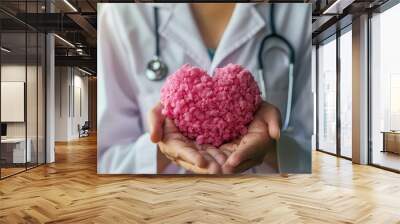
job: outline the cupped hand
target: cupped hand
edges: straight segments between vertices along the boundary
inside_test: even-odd
[[[186,169],[199,174],[218,174],[222,172],[222,167],[230,153],[230,151],[222,151],[211,145],[198,145],[193,141],[182,135],[172,120],[161,114],[162,106],[159,102],[150,112],[150,134],[151,140],[155,143],[157,143],[160,150],[167,158]]]
[[[238,173],[243,172],[266,161],[272,167],[278,171],[276,148],[275,140],[278,140],[280,135],[281,119],[279,110],[271,104],[263,102],[255,114],[254,119],[249,125],[247,134],[231,142],[223,144],[219,148],[209,145],[199,145],[181,134],[173,122],[161,114],[162,107],[159,102],[152,110],[150,114],[150,135],[153,142],[158,143],[159,149],[167,158],[190,171],[201,174]]]
[[[222,173],[239,173],[247,170],[266,161],[272,167],[278,171],[276,147],[275,140],[278,140],[280,136],[281,118],[280,112],[276,107],[269,103],[263,102],[258,109],[254,117],[254,119],[249,125],[247,134],[231,142],[224,144],[219,147],[220,149],[231,153],[226,162],[222,167]]]

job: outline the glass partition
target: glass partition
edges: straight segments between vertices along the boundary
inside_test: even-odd
[[[31,152],[29,146],[29,141],[27,145],[26,104],[26,92],[27,68],[26,63],[27,59],[26,36],[26,32],[4,33],[4,31],[1,35],[2,54],[1,59],[1,119],[2,128],[1,151],[2,170],[1,171],[2,178],[26,170],[26,163],[31,161]]]
[[[318,149],[327,152],[336,154],[336,91],[336,76],[337,78],[336,69],[336,38],[332,37],[327,42],[320,45],[318,49],[318,121]]]
[[[46,57],[45,46],[46,42],[45,35],[39,31],[10,16],[0,12],[0,44],[1,48],[0,67],[0,88],[1,92],[0,103],[1,138],[0,151],[0,179],[27,170],[45,162],[45,61]],[[18,1],[18,14],[26,12],[31,13],[43,12],[44,1],[31,1],[26,5],[27,1]],[[1,2],[0,6],[5,6],[6,2]]]

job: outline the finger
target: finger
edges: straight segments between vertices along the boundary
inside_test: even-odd
[[[172,146],[170,145],[174,143],[170,143],[162,141],[158,143],[158,145],[160,150],[165,156],[171,160],[177,160],[179,157],[178,152],[176,151],[174,147],[170,147]],[[174,146],[177,147],[183,147],[181,146]]]
[[[233,173],[241,173],[251,168],[260,164],[261,162],[258,160],[249,160],[245,161],[237,166],[233,168]]]
[[[267,151],[270,140],[271,139],[263,139],[256,136],[254,138],[250,137],[243,139],[243,143],[238,146],[237,150],[232,153],[229,157],[227,161],[227,162],[230,166],[235,167],[239,165],[241,163],[247,160],[254,159],[263,159],[264,156]]]
[[[219,149],[226,151],[228,151],[233,152],[237,150],[238,146],[240,143],[240,139],[236,139],[232,141],[224,144],[219,147]]]
[[[150,137],[152,142],[157,143],[162,140],[163,134],[163,130],[162,130],[165,117],[161,112],[162,110],[162,106],[160,102],[158,102],[151,110],[149,114]]]
[[[270,136],[274,139],[278,140],[280,136],[281,122],[281,115],[280,111],[276,107],[271,104],[266,103],[267,105],[262,113],[263,120],[268,124],[268,129]]]
[[[178,159],[177,161],[176,159],[176,163],[180,166],[187,170],[189,170],[193,172],[193,173],[202,174],[208,174],[209,172],[207,168],[201,168],[194,165],[183,160]]]
[[[164,139],[158,143],[161,152],[175,159],[180,159],[199,167],[205,167],[209,164],[207,162],[199,152],[196,147],[194,143],[182,135],[178,133],[169,133],[168,134],[166,130],[165,136],[170,136],[174,135],[175,137]],[[171,123],[172,121],[166,118],[165,126],[167,126],[169,122]]]
[[[207,165],[209,165],[207,160],[195,149],[190,147],[181,147],[174,149],[177,150],[177,155],[179,159],[186,161],[196,166],[203,168],[207,167]]]
[[[261,163],[259,160],[250,159],[243,162],[237,166],[235,167],[230,165],[226,163],[222,168],[223,173],[228,174],[240,173],[245,171]]]
[[[166,157],[170,160],[172,160],[170,161],[174,163],[177,164],[176,161],[176,159],[172,157],[168,156],[170,155],[165,154]]]
[[[220,165],[218,163],[212,156],[207,153],[208,152],[203,151],[202,154],[202,156],[206,159],[208,163],[208,168],[207,166],[208,172],[208,174],[217,174],[221,173]]]
[[[225,153],[221,150],[214,147],[207,147],[206,150],[210,156],[212,156],[219,165],[223,165],[226,161],[227,157],[228,158]]]
[[[230,165],[227,163],[225,163],[222,167],[222,172],[225,174],[233,174],[234,172],[234,167]]]
[[[232,152],[228,150],[220,149],[221,152],[224,153],[227,158],[229,158],[229,157],[232,153]]]

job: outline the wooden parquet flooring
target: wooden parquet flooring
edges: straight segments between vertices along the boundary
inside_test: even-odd
[[[100,176],[96,174],[96,137],[89,137],[79,141],[56,145],[56,163],[42,166],[24,173],[0,181],[0,223],[152,223],[374,223],[400,223],[400,175],[368,166],[352,165],[351,162],[318,152],[313,152],[313,175],[291,175],[287,178],[276,176],[204,177],[190,177],[164,176],[160,177],[142,176]]]

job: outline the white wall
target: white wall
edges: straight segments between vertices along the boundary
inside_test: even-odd
[[[78,128],[78,124],[83,125],[88,119],[88,78],[81,72],[75,68],[69,67],[56,67],[55,94],[55,141],[67,141],[79,138]]]
[[[68,102],[69,98],[68,93],[69,84],[68,67],[56,67],[55,70],[55,141],[64,141],[68,140],[68,127],[67,123],[69,114],[68,113]]]

